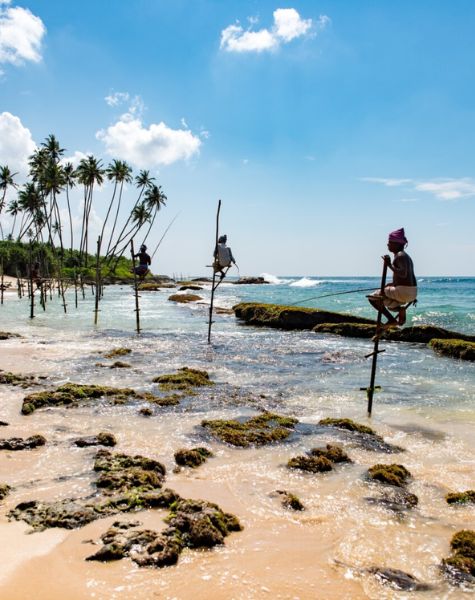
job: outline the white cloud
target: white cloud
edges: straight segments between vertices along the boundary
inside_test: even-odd
[[[120,117],[118,121],[106,129],[97,132],[95,137],[104,143],[108,154],[128,161],[139,168],[153,168],[162,165],[169,165],[180,160],[187,160],[200,152],[201,140],[188,129],[172,129],[162,122],[145,127],[140,118],[131,113],[127,113]]]
[[[128,92],[115,92],[105,97],[104,99],[109,106],[114,107],[119,105],[125,102],[129,102],[130,96]]]
[[[471,197],[475,197],[475,180],[471,178],[445,179],[439,179],[427,181],[419,181],[411,179],[382,178],[372,177],[365,177],[360,180],[372,183],[379,183],[389,187],[395,187],[405,185],[414,191],[430,193],[437,198],[443,200],[456,200],[460,198]],[[414,201],[417,199],[411,198],[409,199],[404,199],[401,201]]]
[[[72,156],[64,157],[60,160],[60,164],[64,165],[67,163],[71,163],[75,169],[77,167],[82,159],[87,159],[88,156],[94,154],[91,152],[84,153],[80,151],[75,151],[73,155]]]
[[[368,177],[364,177],[360,180],[373,183],[380,183],[388,187],[394,187],[403,185],[411,183],[414,180],[410,179],[406,179],[386,178]]]
[[[15,65],[21,65],[26,61],[39,62],[41,59],[41,45],[46,29],[41,19],[33,14],[27,9],[19,7],[9,7],[3,8],[0,3],[0,63],[9,63]]]
[[[239,23],[226,27],[221,33],[220,48],[230,52],[259,52],[276,49],[281,45],[310,33],[313,25],[312,19],[302,19],[298,12],[293,8],[279,9],[275,10],[273,14],[274,22],[271,29],[264,28],[257,31],[245,30]],[[315,28],[322,30],[331,20],[326,16],[320,16]],[[251,27],[257,23],[257,17],[248,17]]]
[[[28,165],[27,160],[34,150],[36,145],[32,138],[30,130],[23,126],[20,119],[8,112],[4,112],[0,114],[0,164],[4,165],[8,165],[12,172],[18,172],[20,176],[25,177],[28,170]]]

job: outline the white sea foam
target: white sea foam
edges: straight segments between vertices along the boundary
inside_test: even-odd
[[[304,277],[299,280],[293,282],[289,284],[289,287],[300,287],[305,288],[314,287],[320,284],[326,282],[323,280],[319,280],[311,279]]]
[[[281,279],[275,275],[267,273],[261,273],[260,277],[263,277],[265,281],[271,284],[277,285],[287,283],[288,280],[282,279]]]

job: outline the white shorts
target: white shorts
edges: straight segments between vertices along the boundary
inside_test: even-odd
[[[384,306],[390,310],[396,310],[403,305],[414,301],[417,297],[417,286],[394,286],[390,285],[385,287],[384,292]],[[373,294],[375,296],[380,296],[380,290],[376,290]]]

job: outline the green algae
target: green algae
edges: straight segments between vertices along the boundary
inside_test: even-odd
[[[168,299],[169,301],[173,301],[179,303],[186,303],[195,302],[203,299],[202,298],[202,297],[198,295],[194,294],[172,294]]]
[[[368,435],[377,436],[376,432],[371,428],[367,426],[357,423],[350,419],[346,418],[326,418],[319,421],[319,425],[334,427],[347,430],[353,432],[363,433]]]
[[[106,358],[114,358],[127,355],[131,353],[133,351],[129,348],[124,347],[120,347],[115,349],[114,349],[104,354],[105,359]]]
[[[349,323],[344,322],[340,323],[324,323],[317,325],[312,330],[317,333],[325,333],[354,338],[370,338],[374,336],[376,329],[375,324]]]
[[[464,492],[454,493],[450,493],[446,495],[446,500],[448,504],[475,504],[475,490],[467,490]]]
[[[285,490],[277,490],[276,492],[281,498],[281,503],[284,508],[296,511],[301,511],[305,510],[305,507],[298,497],[294,494]]]
[[[395,464],[376,464],[368,470],[368,475],[370,479],[383,483],[399,487],[404,487],[407,483],[409,478],[411,478],[411,474],[403,465]]]
[[[160,375],[152,380],[155,383],[159,383],[160,390],[191,390],[195,387],[201,387],[214,385],[214,382],[210,380],[208,372],[207,371],[185,367],[178,369],[177,373]]]
[[[310,450],[310,455],[314,457],[322,456],[334,463],[348,462],[352,462],[347,454],[341,446],[331,444],[327,444],[325,448],[314,448]]]
[[[442,568],[453,584],[459,584],[467,582],[471,583],[475,583],[475,531],[471,530],[460,530],[452,537],[450,545],[452,552],[452,556],[442,560]]]
[[[428,345],[438,354],[452,358],[470,361],[475,361],[475,342],[465,341],[458,339],[432,339]]]
[[[0,368],[0,384],[10,385],[15,386],[19,386],[24,388],[32,386],[37,385],[34,376],[26,376],[3,371]]]
[[[319,473],[331,471],[333,468],[332,462],[324,456],[312,456],[300,455],[290,459],[287,463],[287,467],[291,469],[295,469],[313,473]]]
[[[215,437],[224,442],[234,446],[243,447],[248,447],[252,445],[260,446],[287,439],[291,434],[298,421],[297,419],[268,412],[263,413],[250,418],[242,422],[237,420],[203,420],[201,424],[207,430]]]
[[[177,465],[182,466],[187,466],[192,468],[196,468],[205,462],[208,458],[213,456],[213,453],[205,447],[195,447],[197,448],[185,449],[181,449],[177,451],[174,455],[175,461]]]

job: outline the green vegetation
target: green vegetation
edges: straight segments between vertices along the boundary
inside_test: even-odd
[[[171,374],[166,374],[155,377],[152,381],[159,384],[160,390],[184,390],[189,391],[196,387],[210,386],[215,384],[210,380],[208,372],[202,370],[185,367],[182,368],[178,369],[177,373]]]
[[[188,294],[172,294],[168,299],[169,301],[173,301],[179,303],[184,303],[195,302],[203,299],[199,296],[195,294],[190,294],[186,293]]]
[[[4,384],[23,387],[23,388],[30,387],[37,384],[36,383],[34,376],[27,376],[15,374],[8,372],[2,371],[0,368],[0,384]]]
[[[114,349],[105,353],[104,352],[104,357],[107,358],[114,358],[127,355],[131,353],[133,351],[129,348],[121,347]]]
[[[213,453],[205,447],[197,447],[190,449],[181,449],[177,451],[174,455],[175,461],[177,465],[182,466],[187,466],[192,468],[196,468],[205,462],[208,458],[213,456]]]
[[[350,419],[346,418],[326,418],[319,421],[319,425],[334,427],[354,432],[362,433],[375,436],[377,435],[375,431],[371,428],[367,426],[357,423]]]
[[[278,490],[275,492],[281,496],[281,503],[284,508],[297,511],[302,511],[306,509],[300,500],[296,495],[284,490]]]
[[[248,447],[252,445],[260,446],[287,439],[291,434],[298,421],[297,419],[268,412],[263,413],[242,422],[237,420],[204,420],[201,424],[205,429],[209,430],[212,435],[222,441],[231,445],[241,447]]]
[[[452,556],[442,560],[442,568],[454,583],[460,583],[468,580],[474,584],[475,570],[475,531],[471,530],[461,530],[453,536],[451,542]]]
[[[327,458],[323,456],[316,456],[318,457],[311,456],[299,455],[289,460],[287,464],[287,468],[301,470],[313,473],[318,473],[331,471],[333,469],[332,462]]]
[[[459,339],[432,339],[429,344],[432,349],[439,354],[453,358],[471,361],[475,361],[475,342],[471,341],[466,341]]]
[[[368,475],[370,479],[383,483],[399,487],[404,487],[411,476],[411,474],[403,465],[393,464],[385,465],[387,464],[376,464],[368,470]]]
[[[348,462],[352,462],[348,455],[346,453],[341,446],[331,444],[327,444],[325,448],[314,448],[310,450],[310,455],[314,457],[322,456],[328,459],[333,463]]]
[[[448,504],[475,504],[475,490],[467,490],[464,492],[454,493],[450,493],[446,495],[446,500]]]

